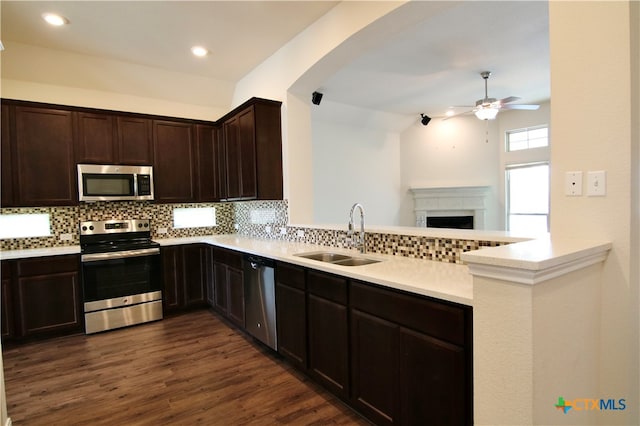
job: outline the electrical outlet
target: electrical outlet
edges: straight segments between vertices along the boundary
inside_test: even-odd
[[[163,228],[158,228],[157,231],[158,234],[166,234],[168,233],[168,229],[165,227],[161,227]]]
[[[280,227],[280,235],[286,235],[287,233],[287,228],[285,227]]]
[[[297,230],[297,234],[296,232],[297,237],[302,238],[306,235],[305,234],[303,230]]]
[[[60,240],[63,241],[71,241],[72,239],[72,234],[68,233],[64,233],[60,234]]]
[[[271,234],[272,230],[271,226],[267,226],[265,227],[265,231],[267,234]]]
[[[589,171],[587,174],[587,196],[606,196],[606,171]]]
[[[566,172],[565,177],[565,195],[570,196],[582,196],[582,171],[569,171],[571,172]]]

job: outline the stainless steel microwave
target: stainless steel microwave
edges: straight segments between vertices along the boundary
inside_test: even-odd
[[[77,164],[79,201],[129,201],[134,200],[141,201],[154,199],[152,166],[107,165]]]

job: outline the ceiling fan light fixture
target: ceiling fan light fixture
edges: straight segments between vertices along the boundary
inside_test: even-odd
[[[499,109],[498,108],[490,107],[479,107],[475,112],[476,117],[481,120],[491,120],[495,119],[499,111]]]

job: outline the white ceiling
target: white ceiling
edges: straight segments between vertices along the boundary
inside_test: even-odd
[[[414,115],[422,112],[439,117],[452,105],[472,105],[484,96],[484,84],[478,72],[485,70],[494,72],[489,81],[489,96],[498,99],[513,95],[523,98],[517,103],[536,103],[550,98],[548,28],[548,6],[546,1],[470,1],[441,3],[437,13],[433,12],[436,2],[413,2],[413,13],[424,13],[424,19],[414,18],[409,26],[390,29],[388,38],[370,50],[353,53],[352,62],[332,75],[317,88],[329,101],[405,115]],[[338,3],[326,1],[105,1],[1,1],[2,42],[16,42],[108,58],[231,82],[237,81]],[[43,24],[40,15],[48,11],[55,11],[67,17],[71,24],[62,28],[52,28]],[[212,53],[203,60],[192,57],[188,49],[195,44],[205,45]]]

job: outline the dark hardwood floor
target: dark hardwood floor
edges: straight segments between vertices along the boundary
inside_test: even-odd
[[[89,336],[77,335],[3,348],[8,411],[14,425],[193,425],[289,424],[296,425],[364,425],[369,424],[336,398],[295,370],[267,349],[230,327],[211,312],[204,310],[167,318],[161,321]]]

